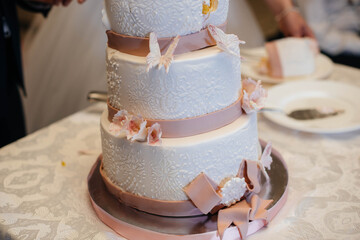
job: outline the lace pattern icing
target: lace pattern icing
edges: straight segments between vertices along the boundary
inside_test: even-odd
[[[109,100],[112,106],[119,109],[125,109],[134,114],[139,114],[145,118],[156,119],[178,119],[197,116],[216,111],[226,107],[230,105],[238,99],[241,86],[240,59],[223,52],[219,52],[200,59],[192,59],[173,62],[169,72],[166,74],[164,69],[159,70],[155,68],[146,73],[146,61],[134,63],[126,60],[126,55],[109,48],[107,60],[108,70]]]
[[[256,115],[252,114],[249,121],[232,133],[214,140],[203,141],[197,144],[185,145],[185,141],[181,146],[166,146],[165,140],[161,146],[151,146],[136,142],[132,143],[122,138],[116,138],[107,131],[102,122],[102,137],[104,169],[111,180],[125,191],[151,198],[165,200],[186,200],[187,198],[182,189],[186,185],[201,172],[204,172],[219,184],[225,178],[235,176],[237,173],[239,165],[243,158],[252,159],[258,159],[258,143]],[[105,116],[101,121],[107,121]]]
[[[178,35],[185,35],[196,32],[210,24],[219,25],[226,21],[228,10],[229,0],[219,0],[219,5],[217,10],[208,16],[202,14],[203,1],[209,4],[209,0],[183,0],[179,1],[157,0],[148,1],[140,0],[105,0],[105,5],[106,13],[104,17],[108,16],[111,29],[119,33],[134,36],[138,36],[142,37],[146,36],[151,32],[155,32],[158,37],[170,37]]]

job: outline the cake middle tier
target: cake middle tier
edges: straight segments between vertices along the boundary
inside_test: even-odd
[[[131,55],[123,53],[108,47],[107,50],[107,67],[108,97],[110,105],[120,110],[124,109],[133,114],[137,114],[147,119],[178,119],[194,117],[217,111],[227,107],[239,99],[241,88],[241,80],[240,59],[234,56],[220,50],[216,47],[211,47],[204,49],[175,56],[167,74],[164,68],[159,69],[156,67],[151,69],[147,72],[147,67],[146,58]]]
[[[183,188],[195,179],[200,173],[204,173],[219,185],[224,180],[235,176],[238,172],[240,164],[243,159],[256,160],[259,158],[259,143],[257,129],[257,118],[256,113],[248,115],[244,114],[238,119],[232,123],[226,126],[213,131],[189,137],[179,138],[166,138],[162,139],[162,143],[158,145],[150,145],[145,142],[132,142],[126,139],[126,137],[116,136],[109,131],[109,127],[110,123],[107,118],[107,111],[104,111],[101,120],[101,131],[104,172],[109,179],[123,191],[137,195],[154,199],[172,201],[189,200],[183,191]]]

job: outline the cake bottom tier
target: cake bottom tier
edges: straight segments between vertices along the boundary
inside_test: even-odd
[[[141,196],[159,200],[173,201],[188,200],[183,190],[193,179],[203,172],[216,183],[220,184],[222,180],[236,175],[238,171],[242,159],[257,160],[259,156],[259,144],[257,128],[257,114],[243,115],[231,124],[213,131],[189,137],[179,138],[163,138],[161,144],[157,145],[151,145],[141,142],[131,142],[124,137],[115,136],[108,131],[110,123],[107,118],[107,110],[105,110],[101,118],[101,131],[103,158],[103,168],[106,175],[112,182],[125,192],[127,192]]]

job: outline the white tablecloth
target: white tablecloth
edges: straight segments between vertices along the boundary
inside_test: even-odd
[[[86,180],[90,169],[101,151],[101,146],[99,126],[100,113],[105,108],[105,104],[97,104],[87,109],[83,110],[1,149],[0,152],[0,239],[118,239],[122,239],[98,219],[90,204]],[[360,131],[335,135],[321,135],[298,132],[281,127],[265,119],[259,115],[259,137],[267,141],[272,141],[273,145],[283,156],[288,165],[290,176],[290,184],[288,202],[268,227],[248,238],[252,240],[261,239],[360,239]],[[360,70],[339,65],[335,65],[335,70],[330,79],[360,86]]]

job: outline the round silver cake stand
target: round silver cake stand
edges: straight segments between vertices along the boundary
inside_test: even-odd
[[[102,179],[99,170],[101,162],[101,155],[90,171],[88,178],[88,188],[92,204],[97,215],[102,221],[116,232],[127,239],[146,240],[176,239],[187,240],[220,239],[217,233],[217,214],[213,215],[209,214],[207,215],[188,217],[167,217],[155,215],[140,211],[122,204],[112,195],[108,192]],[[268,209],[268,220],[271,221],[280,210],[285,203],[287,198],[288,184],[288,172],[286,164],[279,152],[273,149],[272,154],[273,162],[268,173],[271,181],[266,181],[262,178],[262,189],[258,196],[264,199],[274,199]],[[249,223],[248,236],[262,228],[266,223],[262,220],[257,220]],[[237,228],[233,226],[226,230],[223,239],[239,239],[239,234]],[[261,145],[264,149],[266,143],[260,140]]]

